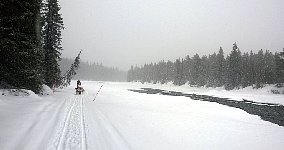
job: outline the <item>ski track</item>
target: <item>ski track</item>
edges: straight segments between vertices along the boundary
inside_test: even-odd
[[[51,146],[47,150],[86,150],[91,148],[100,149],[130,149],[128,144],[124,138],[118,130],[105,115],[105,114],[95,107],[95,104],[92,100],[94,95],[89,95],[87,92],[82,95],[75,95],[69,99],[65,103],[65,109],[64,114],[59,123],[57,134],[52,137],[54,137],[52,143],[48,144]],[[92,128],[90,133],[90,127]]]
[[[85,123],[84,112],[83,114],[84,108],[83,95],[76,95],[72,98],[68,100],[70,101],[66,104],[65,118],[63,122],[62,120],[61,126],[58,131],[55,140],[54,140],[51,148],[48,149],[53,150],[70,150],[68,149],[77,150],[87,150],[86,140]]]
[[[57,121],[61,121],[58,123],[57,132],[53,136],[52,141],[50,141],[48,150],[76,150],[99,149],[130,149],[129,145],[123,136],[116,127],[116,126],[112,124],[111,120],[105,115],[103,111],[96,107],[95,103],[96,102],[92,101],[95,96],[86,92],[82,95],[75,95],[65,101],[63,105],[64,107],[63,116]]]

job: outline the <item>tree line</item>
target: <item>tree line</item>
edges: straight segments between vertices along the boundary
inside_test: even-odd
[[[8,0],[0,1],[0,38],[0,83],[3,87],[4,84],[18,88],[29,89],[37,93],[41,91],[43,83],[50,87],[62,85],[62,78],[58,62],[60,59],[61,52],[63,49],[61,46],[61,32],[63,29],[63,18],[59,12],[60,8],[58,0],[32,0],[26,1]]]
[[[172,82],[176,85],[182,85],[186,83],[190,84],[192,86],[220,87],[224,86],[226,90],[231,90],[235,88],[243,88],[248,86],[252,86],[255,88],[261,88],[265,84],[276,84],[279,86],[283,85],[284,81],[284,51],[279,53],[273,53],[268,50],[264,51],[260,49],[257,53],[251,52],[241,53],[236,43],[234,43],[231,53],[225,57],[222,47],[220,47],[219,52],[208,55],[201,56],[196,53],[193,57],[187,56],[181,59],[180,58],[173,62],[163,60],[157,63],[150,63],[140,67],[136,66],[131,68],[128,72],[127,77],[127,81],[135,81],[156,83],[158,82],[162,84],[169,82]]]
[[[100,63],[92,63],[81,61],[80,66],[80,67],[77,72],[78,72],[74,77],[74,79],[86,80],[99,81],[126,81],[127,72],[125,71],[119,70],[118,68],[112,67],[108,67],[104,66]],[[59,63],[60,65],[60,69],[63,71],[61,72],[66,72],[68,69],[71,62],[72,64],[73,59],[63,58],[62,59]]]

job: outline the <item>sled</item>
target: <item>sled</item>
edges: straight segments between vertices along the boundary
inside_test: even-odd
[[[75,87],[76,93],[76,95],[80,95],[83,94],[84,90],[83,87],[77,87],[76,89]]]

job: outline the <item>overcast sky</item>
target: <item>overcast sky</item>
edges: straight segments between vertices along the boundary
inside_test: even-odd
[[[131,65],[139,65],[151,62],[157,62],[164,59],[173,61],[177,58],[188,55],[192,56],[197,53],[201,55],[207,55],[218,51],[221,45],[227,55],[232,49],[233,43],[236,42],[242,52],[253,50],[255,52],[261,49],[268,49],[273,52],[280,51],[284,48],[284,0],[59,0],[66,30],[63,31],[63,48],[62,57],[69,57],[74,58],[80,49],[83,49],[82,59],[86,61],[96,62],[100,62],[107,66],[111,66],[118,67],[124,70],[128,70]]]

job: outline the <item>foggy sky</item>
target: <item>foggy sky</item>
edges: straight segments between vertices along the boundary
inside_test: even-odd
[[[197,53],[201,55],[208,54],[217,53],[221,45],[223,47],[225,54],[229,54],[232,49],[233,43],[236,42],[243,53],[252,50],[256,52],[261,49],[268,49],[273,52],[282,51],[284,44],[284,0],[59,0],[66,30],[63,31],[63,46],[62,57],[69,57],[74,58],[80,49],[83,49],[82,59],[86,61],[96,62],[100,62],[107,66],[112,66],[127,70],[133,65],[140,65],[151,62],[157,62],[161,60],[174,60],[180,57],[182,58],[188,55],[192,56]]]

